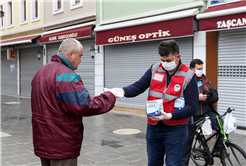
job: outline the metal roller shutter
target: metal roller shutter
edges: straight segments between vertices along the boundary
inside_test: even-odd
[[[153,63],[160,61],[158,50],[159,43],[164,40],[159,40],[157,41],[153,41],[134,43],[113,45],[105,46],[105,87],[109,88],[118,87],[122,87],[127,86],[137,81],[147,70]],[[192,59],[192,37],[186,37],[184,38],[175,39],[178,43],[180,47],[181,60],[184,64],[188,65]],[[123,106],[136,108],[140,108],[144,109],[148,93],[148,89],[144,93],[136,97],[132,98],[117,99],[116,106]]]
[[[91,58],[90,54],[91,42],[94,40],[92,39],[88,40],[84,40],[80,41],[83,46],[83,52],[82,61],[79,66],[77,70],[74,71],[78,74],[79,74],[86,88],[89,92],[92,97],[95,95],[94,91],[95,87],[95,83],[94,79],[95,71],[94,73],[95,64],[94,59]],[[51,60],[51,56],[57,53],[58,49],[59,49],[60,43],[58,44],[47,44],[47,50],[48,62],[52,61]]]
[[[229,106],[237,110],[232,114],[237,118],[237,125],[239,126],[246,127],[245,119],[246,117],[246,28],[241,29],[220,31],[218,35],[218,90],[219,96],[218,107],[218,111],[223,114]]]
[[[17,60],[7,60],[7,51],[1,51],[1,92],[4,93],[8,94],[12,94],[16,95],[17,93]],[[11,71],[10,65],[14,65],[15,66]]]
[[[29,48],[27,49],[22,49],[19,51],[20,57],[20,94],[23,96],[31,96],[31,82],[34,76],[38,70],[42,67],[43,63],[42,56],[40,60],[37,59],[37,48]]]

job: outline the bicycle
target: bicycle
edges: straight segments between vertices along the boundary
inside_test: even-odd
[[[231,142],[227,137],[224,131],[222,123],[220,119],[221,118],[232,111],[234,111],[235,110],[229,107],[226,112],[222,115],[221,116],[217,116],[216,119],[220,127],[220,129],[215,131],[214,133],[206,138],[205,138],[204,134],[203,136],[202,125],[209,117],[204,117],[199,120],[195,122],[194,122],[197,126],[196,132],[191,151],[191,158],[197,166],[201,166],[214,165],[215,149],[217,147],[219,140],[223,140],[223,145],[221,148],[219,157],[222,165],[225,166],[245,166],[246,164],[246,154],[244,150],[234,143]],[[210,150],[208,144],[208,143],[211,139],[215,137],[216,135],[216,140],[210,152]]]

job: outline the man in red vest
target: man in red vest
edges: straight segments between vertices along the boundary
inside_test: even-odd
[[[191,70],[185,65],[181,63],[179,51],[179,47],[175,40],[168,40],[161,42],[158,48],[158,52],[160,56],[161,61],[152,65],[138,81],[128,86],[117,90],[122,91],[125,97],[134,97],[142,93],[149,88],[148,101],[161,99],[163,103],[163,107],[164,111],[161,111],[161,115],[147,117],[148,126],[146,136],[148,160],[148,166],[163,166],[164,162],[164,155],[166,156],[165,163],[166,166],[181,166],[182,164],[183,151],[187,137],[188,129],[187,125],[189,117],[193,116],[196,112],[199,99],[198,94],[198,90],[195,77],[192,70]],[[183,106],[175,108],[175,106],[179,101],[183,102]]]

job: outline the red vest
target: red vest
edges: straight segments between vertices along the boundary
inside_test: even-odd
[[[163,104],[164,112],[169,113],[176,111],[174,108],[175,99],[179,98],[180,97],[184,97],[184,91],[186,87],[191,79],[193,75],[193,71],[183,64],[182,63],[178,70],[173,77],[172,77],[168,87],[166,89],[166,72],[162,67],[162,63],[157,63],[152,66],[152,75],[148,98],[147,100],[150,100],[163,99]],[[188,117],[187,119],[177,120],[163,120],[163,124],[164,123],[168,125],[173,125],[184,124],[188,122]],[[147,118],[148,123],[155,125],[159,122],[158,121],[154,121],[149,118]]]

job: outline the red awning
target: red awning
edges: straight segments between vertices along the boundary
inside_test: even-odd
[[[79,38],[84,37],[91,36],[91,28],[94,26],[92,25],[84,27],[83,27],[70,30],[63,31],[55,33],[49,34],[42,36],[39,40],[40,43],[45,43],[50,42],[61,41],[68,38]]]
[[[200,31],[213,30],[228,29],[235,28],[246,27],[246,0],[242,1],[231,3],[214,6],[210,7],[200,14],[196,15],[199,20],[199,29]]]
[[[36,35],[34,36],[30,36],[18,38],[14,39],[1,41],[1,46],[13,45],[27,43],[31,43],[32,41],[33,40],[39,37],[40,37],[40,35]]]
[[[116,29],[101,31],[95,32],[97,33],[96,42],[97,45],[115,44],[120,43],[126,43],[138,41],[155,40],[157,39],[170,38],[181,36],[188,36],[193,35],[193,15],[192,17],[188,17],[177,19],[171,20],[152,23],[141,25],[132,26],[124,28],[120,28]]]

